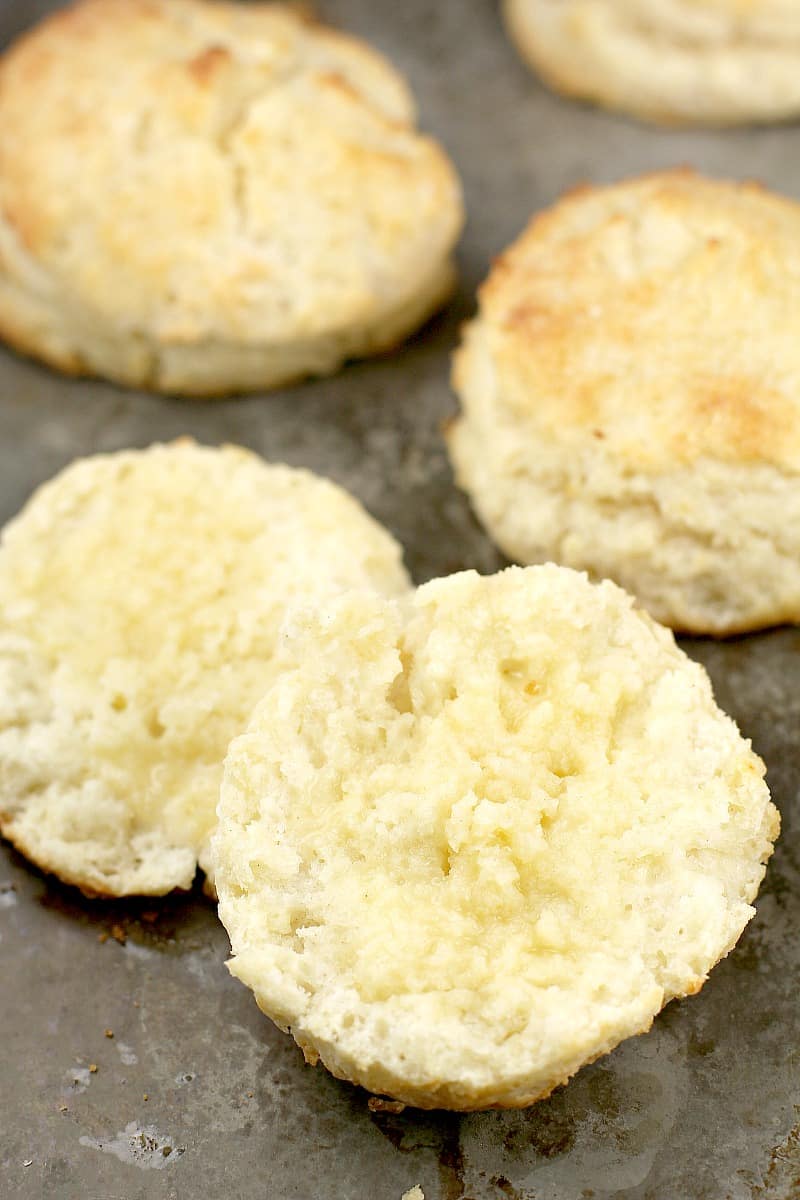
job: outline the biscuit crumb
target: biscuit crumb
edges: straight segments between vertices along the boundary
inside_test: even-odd
[[[367,1102],[368,1110],[375,1113],[387,1113],[398,1114],[402,1112],[406,1106],[403,1102],[391,1100],[377,1096],[370,1096]]]
[[[106,1028],[104,1031],[104,1036],[109,1039],[113,1039],[114,1035],[113,1030]]]

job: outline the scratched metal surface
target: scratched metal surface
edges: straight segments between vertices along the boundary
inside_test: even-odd
[[[798,781],[800,770],[800,632],[780,631],[727,644],[693,643],[686,647],[707,664],[723,705],[734,714],[766,760],[785,829],[759,902],[757,919],[699,996],[669,1007],[647,1036],[628,1042],[536,1108],[517,1114],[370,1114],[364,1094],[304,1065],[294,1045],[261,1017],[249,995],[223,968],[228,941],[200,893],[162,903],[96,904],[44,878],[4,845],[0,846],[0,1196],[62,1200],[180,1200],[227,1195],[243,1200],[395,1200],[417,1183],[428,1200],[609,1200],[787,1200],[800,1196],[800,1076],[797,999],[800,988],[800,903]],[[227,439],[331,475],[350,488],[403,540],[417,581],[469,565],[491,571],[499,561],[453,486],[438,427],[454,406],[447,385],[447,355],[490,258],[519,230],[529,213],[581,179],[604,179],[684,161],[713,173],[747,174],[800,197],[800,127],[714,135],[657,132],[549,97],[528,75],[504,40],[492,0],[321,0],[323,15],[372,39],[406,69],[418,94],[424,125],[445,140],[463,175],[471,221],[461,250],[462,286],[447,313],[398,354],[279,394],[219,404],[186,403],[119,391],[104,384],[66,381],[0,350],[0,519],[10,518],[33,488],[75,456],[190,433],[211,444]],[[0,0],[0,38],[6,40],[51,4]]]

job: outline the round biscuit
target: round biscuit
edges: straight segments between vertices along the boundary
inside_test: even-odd
[[[725,635],[800,619],[800,367],[796,315],[800,301],[800,205],[752,185],[708,180],[687,171],[672,171],[605,187],[579,189],[539,216],[499,260],[481,290],[479,310],[454,358],[454,382],[463,410],[446,434],[456,474],[496,542],[511,558],[527,563],[551,560],[613,579],[638,596],[655,618],[681,631]]]
[[[469,572],[428,583],[404,602],[355,593],[337,598],[325,613],[296,612],[288,618],[285,669],[228,752],[212,850],[223,921],[232,939],[231,971],[252,988],[263,1011],[336,1075],[421,1108],[473,1109],[529,1105],[627,1036],[646,1030],[665,1002],[700,989],[711,967],[732,948],[747,921],[779,825],[758,758],[714,702],[708,676],[617,586],[551,565],[510,569],[488,578]]]
[[[719,126],[788,120],[800,113],[800,10],[794,0],[503,0],[506,25],[521,54],[553,88],[568,95],[658,123]]]
[[[454,282],[452,252],[463,222],[460,186],[452,165],[436,142],[416,131],[413,101],[403,80],[381,56],[360,42],[304,18],[290,5],[192,0],[79,0],[23,36],[0,60],[0,335],[17,348],[69,373],[95,374],[127,385],[183,394],[211,395],[273,387],[303,376],[329,374],[350,358],[382,351],[398,343],[440,306]]]
[[[305,471],[269,464],[234,446],[214,450],[187,441],[79,460],[37,491],[19,516],[6,527],[0,545],[0,831],[36,864],[92,895],[160,894],[191,886],[198,863],[208,873],[208,839],[213,828],[224,754],[274,676],[281,621],[288,601],[322,601],[342,588],[373,588],[392,596],[409,587],[398,544],[342,489]]]

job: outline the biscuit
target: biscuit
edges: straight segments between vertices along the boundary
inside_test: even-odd
[[[537,217],[495,266],[480,292],[479,316],[469,325],[455,358],[454,382],[463,410],[446,435],[458,479],[493,537],[509,557],[527,563],[551,560],[615,580],[638,597],[655,618],[679,630],[720,636],[800,619],[800,356],[795,315],[800,304],[800,206],[749,184],[734,185],[675,170],[605,188],[580,189]]]
[[[209,395],[273,387],[299,377],[332,373],[347,359],[381,351],[400,342],[442,303],[454,279],[451,253],[463,222],[460,189],[453,167],[437,143],[416,131],[413,102],[404,82],[381,56],[358,41],[306,20],[289,6],[190,0],[80,0],[18,41],[0,62],[0,334],[12,345],[66,372],[100,375],[122,384],[175,393]]]
[[[553,88],[565,94],[660,123],[710,125],[728,125],[787,120],[800,113],[800,10],[794,0],[504,0],[505,23],[521,54]]]
[[[324,614],[290,614],[284,671],[228,752],[213,848],[221,917],[232,939],[232,972],[252,988],[263,1011],[334,1074],[421,1108],[517,1107],[531,1103],[628,1036],[645,1030],[667,1000],[699,990],[712,966],[732,948],[747,921],[779,825],[758,758],[715,704],[706,674],[618,587],[549,564],[482,578],[472,571],[427,583],[405,602],[354,593],[336,599]]]
[[[185,442],[79,460],[41,488],[3,534],[0,550],[0,832],[37,865],[92,895],[158,894],[191,886],[198,862],[207,871],[208,838],[214,823],[224,754],[273,677],[280,624],[288,600],[323,600],[341,588],[373,587],[392,596],[408,588],[398,545],[346,492],[309,472],[269,464],[239,448],[212,449]]]

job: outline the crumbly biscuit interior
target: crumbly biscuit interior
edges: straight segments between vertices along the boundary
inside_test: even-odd
[[[715,708],[706,675],[676,648],[670,634],[631,610],[631,601],[609,583],[595,591],[580,575],[552,567],[508,571],[488,581],[469,574],[422,587],[409,620],[395,607],[354,597],[311,626],[310,643],[259,708],[251,730],[231,747],[221,808],[222,915],[233,934],[234,971],[255,987],[263,1008],[277,1020],[353,1040],[358,1025],[391,1037],[390,1056],[405,1036],[393,1022],[424,1012],[428,1038],[460,1036],[459,1069],[469,1070],[471,1048],[463,1043],[465,1029],[495,1050],[536,1029],[537,1056],[547,1059],[549,1037],[565,1045],[594,1023],[607,1024],[612,1007],[652,1005],[695,988],[747,922],[769,844],[770,812],[761,763],[742,742],[732,722]]]
[[[245,452],[205,450],[190,446],[88,461],[50,485],[5,535],[0,583],[3,607],[3,671],[16,673],[6,704],[14,706],[0,744],[12,791],[37,793],[43,822],[64,841],[78,842],[92,836],[120,846],[146,831],[159,830],[166,844],[202,848],[211,830],[224,753],[268,685],[284,606],[295,596],[322,596],[346,583],[400,588],[406,582],[395,544],[341,492],[305,473],[267,465]],[[30,689],[32,710],[21,712],[22,682]],[[58,804],[51,793],[56,785],[64,788]]]

